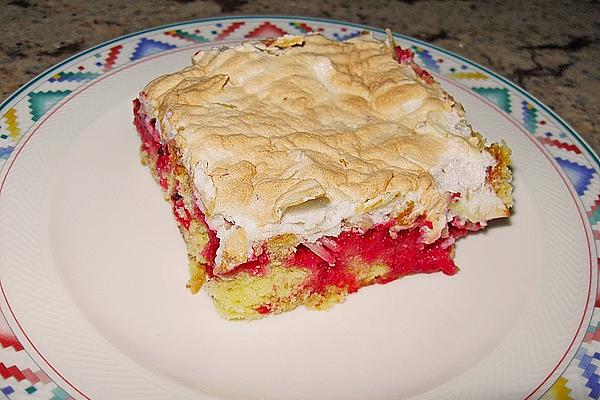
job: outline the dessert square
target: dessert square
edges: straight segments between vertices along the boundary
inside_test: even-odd
[[[444,91],[431,75],[413,62],[411,52],[395,45],[390,34],[384,42],[367,33],[342,43],[320,35],[288,36],[198,52],[188,68],[150,81],[134,102],[134,123],[141,140],[140,154],[170,204],[188,250],[190,276],[187,286],[195,294],[204,285],[221,315],[229,319],[253,319],[303,306],[326,309],[362,287],[389,282],[410,274],[442,272],[450,276],[459,271],[453,260],[455,240],[485,227],[490,219],[509,217],[512,200],[510,151],[504,143],[489,144],[466,120],[463,107]]]

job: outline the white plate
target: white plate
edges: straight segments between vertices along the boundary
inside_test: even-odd
[[[576,134],[531,97],[490,72],[446,52],[402,36],[398,43],[415,49],[418,58],[465,107],[474,126],[492,140],[505,139],[513,151],[516,207],[510,221],[495,223],[486,231],[458,242],[456,259],[462,271],[452,278],[441,274],[408,277],[387,285],[365,288],[328,312],[300,310],[249,323],[229,322],[219,318],[205,292],[193,297],[183,288],[187,278],[185,248],[160,191],[138,159],[138,139],[132,127],[132,98],[153,77],[183,68],[197,48],[240,41],[246,37],[321,29],[325,34],[343,39],[363,28],[338,22],[282,17],[232,17],[163,27],[122,38],[75,56],[25,86],[3,105],[0,138],[14,142],[14,150],[0,141],[0,154],[7,155],[0,177],[0,308],[6,320],[0,338],[2,363],[14,365],[25,378],[6,377],[11,396],[32,386],[40,399],[57,395],[94,399],[371,399],[380,398],[509,399],[541,396],[565,370],[583,341],[593,311],[597,279],[595,232],[590,227],[598,185],[596,160]],[[35,382],[25,369],[47,377]]]

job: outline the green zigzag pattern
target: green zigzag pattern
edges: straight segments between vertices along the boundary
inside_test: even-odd
[[[100,75],[100,74],[92,72],[60,72],[49,79],[49,82],[61,82],[65,81],[74,82],[81,82],[94,79]]]
[[[591,214],[592,215],[588,214],[588,218],[589,217],[591,223],[594,224],[598,223],[600,220],[600,207],[596,207]]]
[[[511,104],[508,90],[505,88],[489,88],[473,87],[471,89],[480,95],[491,101],[495,104],[501,109],[507,113],[511,113]]]
[[[57,103],[68,95],[72,91],[68,90],[57,90],[59,91],[35,92],[29,93],[29,106],[31,110],[32,118],[33,121],[37,121],[50,109]]]
[[[57,387],[53,389],[52,392],[54,395],[50,400],[64,400],[71,399],[71,398],[67,392],[63,389],[59,387]]]
[[[209,42],[209,39],[205,38],[204,36],[190,33],[183,31],[178,29],[178,30],[173,31],[174,35],[183,38],[199,43],[204,43]]]

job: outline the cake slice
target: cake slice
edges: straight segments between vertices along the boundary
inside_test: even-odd
[[[231,319],[253,319],[303,306],[325,309],[361,288],[376,283],[386,283],[411,274],[441,272],[450,276],[458,271],[453,261],[454,242],[469,232],[483,229],[489,220],[509,216],[512,199],[510,152],[506,144],[490,144],[466,122],[463,109],[430,75],[412,62],[412,53],[394,45],[390,34],[385,42],[366,34],[344,42],[332,41],[320,35],[289,36],[198,52],[189,68],[152,80],[134,102],[134,122],[141,139],[141,156],[165,194],[187,246],[190,275],[188,287],[195,294],[203,285],[223,317]]]

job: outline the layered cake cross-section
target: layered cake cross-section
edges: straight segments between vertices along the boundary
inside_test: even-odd
[[[390,34],[384,42],[367,33],[342,43],[320,35],[288,36],[197,52],[190,67],[152,80],[134,102],[134,123],[141,140],[141,156],[168,200],[188,250],[190,276],[187,286],[194,293],[204,286],[221,315],[230,319],[253,319],[303,306],[323,309],[343,300],[347,295],[369,285],[389,282],[410,274],[441,272],[450,276],[458,271],[453,259],[455,240],[485,227],[489,220],[509,216],[512,203],[510,151],[504,143],[489,144],[466,120],[462,106],[446,93],[430,74],[412,62],[412,52],[395,45]]]

